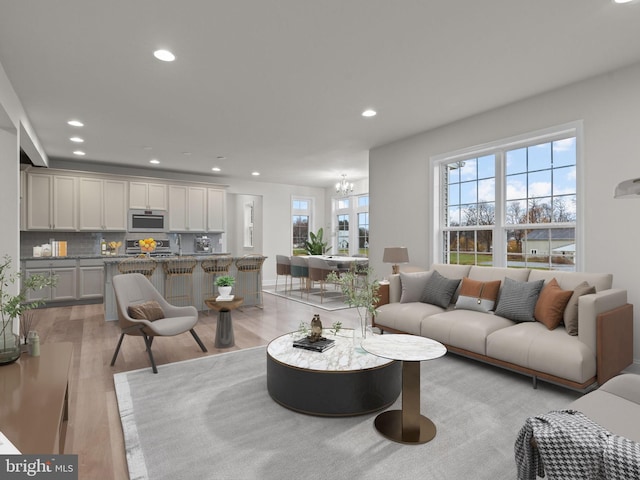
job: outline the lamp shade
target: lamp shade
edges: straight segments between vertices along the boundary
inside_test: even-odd
[[[624,181],[617,185],[615,189],[614,198],[640,198],[640,178],[637,178]]]
[[[383,262],[396,264],[401,263],[408,263],[409,260],[408,255],[408,249],[405,247],[385,247],[383,255]]]

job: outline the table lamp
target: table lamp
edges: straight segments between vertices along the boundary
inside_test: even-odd
[[[408,249],[405,247],[385,247],[383,255],[383,263],[392,263],[392,274],[399,274],[399,263],[409,263],[408,253]]]

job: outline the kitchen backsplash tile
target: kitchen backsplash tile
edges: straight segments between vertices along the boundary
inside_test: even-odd
[[[33,247],[49,243],[52,239],[58,241],[67,241],[67,256],[90,255],[100,255],[100,242],[103,237],[106,242],[115,241],[119,241],[124,243],[126,235],[124,232],[106,232],[102,233],[96,232],[45,232],[23,231],[20,237],[20,257],[33,257]]]

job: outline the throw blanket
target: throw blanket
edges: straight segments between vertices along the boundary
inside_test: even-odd
[[[515,444],[515,455],[518,472],[518,480],[535,480],[537,475],[544,478],[547,473],[550,480],[621,480],[640,479],[640,444],[611,433],[592,421],[580,412],[573,410],[561,410],[534,417],[530,417],[520,431]]]

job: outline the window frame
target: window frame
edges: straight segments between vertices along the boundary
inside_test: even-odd
[[[488,228],[493,231],[493,267],[507,267],[507,243],[506,233],[509,228],[556,228],[571,227],[575,228],[575,240],[577,253],[574,258],[576,271],[582,271],[584,263],[584,223],[583,200],[584,196],[583,177],[583,122],[580,120],[483,144],[433,156],[429,160],[429,170],[432,177],[432,190],[430,214],[432,219],[431,263],[442,263],[447,261],[444,250],[444,233],[453,230],[475,231]],[[504,158],[505,152],[514,149],[562,139],[575,136],[576,160],[576,223],[516,224],[506,224],[506,168]],[[501,158],[496,162],[495,179],[495,225],[487,227],[480,225],[465,227],[447,227],[443,209],[445,195],[441,170],[441,165],[471,158],[484,156],[494,153]]]
[[[290,202],[290,232],[289,236],[290,242],[290,250],[292,255],[295,255],[295,250],[293,234],[294,234],[294,217],[299,216],[308,216],[308,226],[309,232],[315,231],[314,228],[314,201],[313,197],[300,196],[292,195]],[[298,201],[308,202],[308,209],[294,209],[294,203]],[[307,241],[309,237],[307,234]]]

